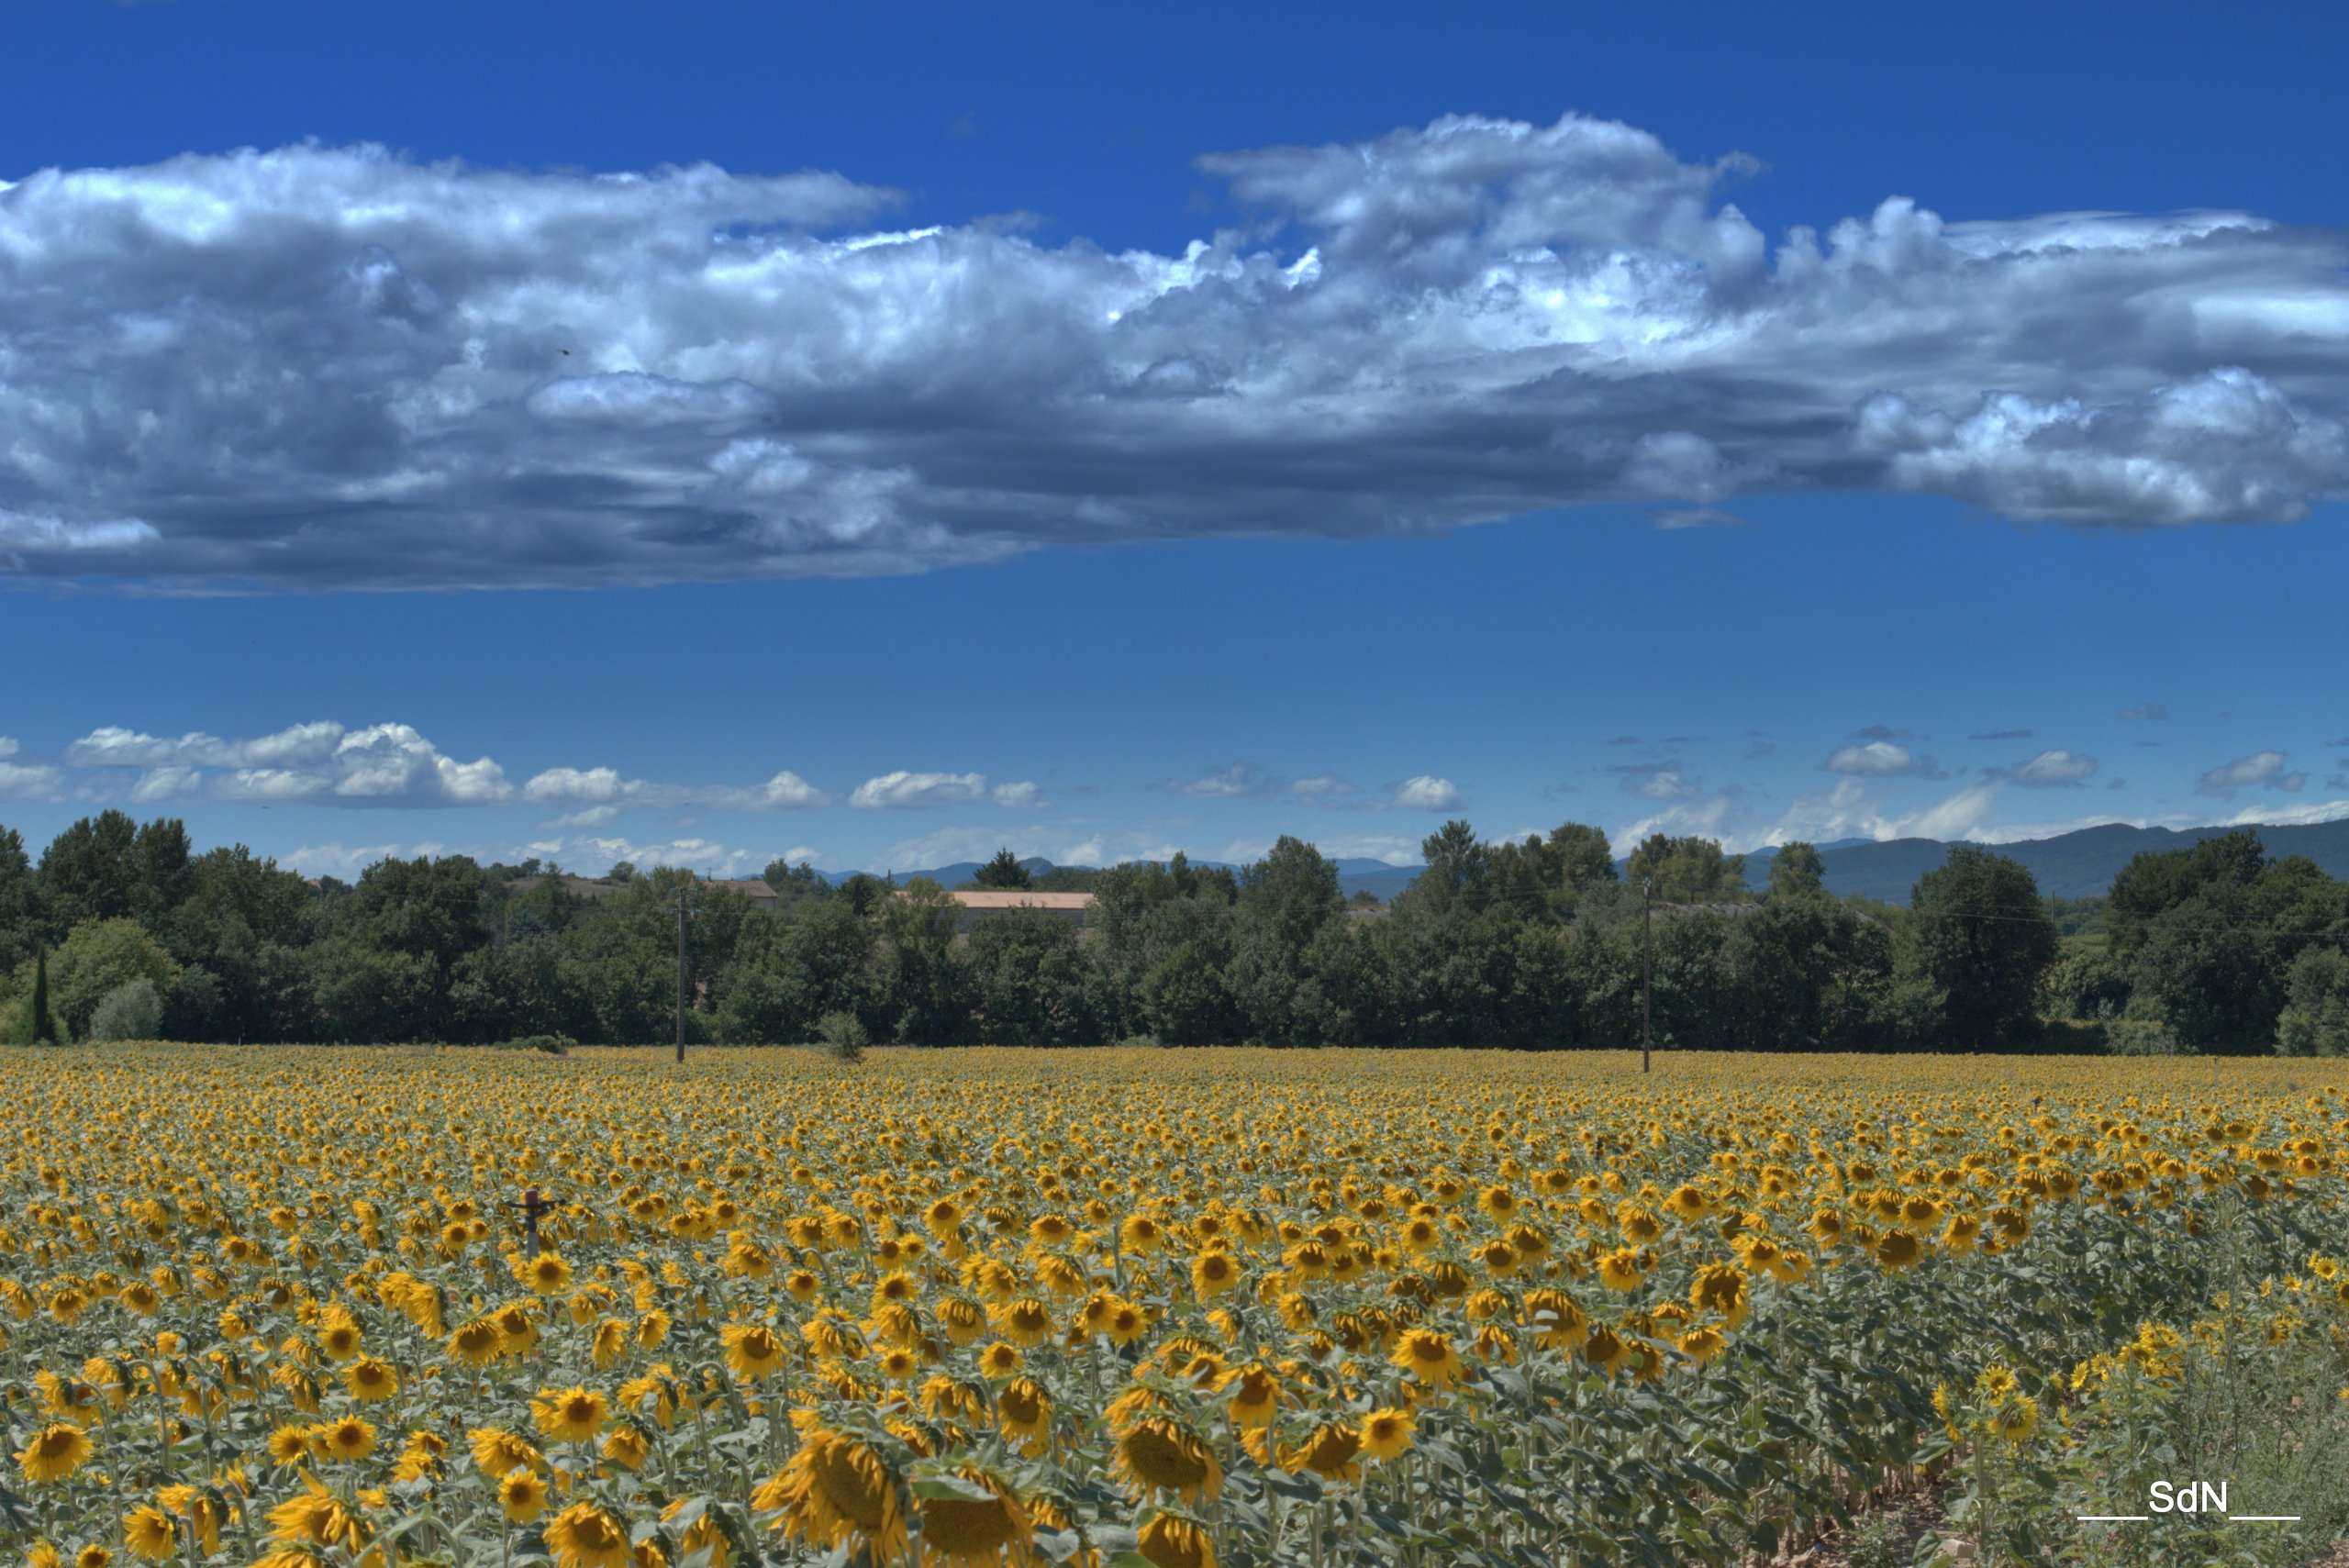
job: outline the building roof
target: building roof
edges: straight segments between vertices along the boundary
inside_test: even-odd
[[[1096,895],[1083,892],[1045,892],[1018,889],[955,891],[951,895],[969,910],[998,910],[1019,907],[1083,911],[1091,907]]]

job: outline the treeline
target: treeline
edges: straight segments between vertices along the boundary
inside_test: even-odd
[[[2299,856],[2270,862],[2251,830],[2133,862],[2100,904],[2043,900],[2026,868],[1983,847],[1960,846],[1918,883],[1907,908],[1826,894],[1811,847],[1786,845],[1753,888],[1742,860],[1704,839],[1654,837],[1637,846],[1621,878],[1605,834],[1576,823],[1523,841],[1486,842],[1455,821],[1425,840],[1426,872],[1390,907],[1348,905],[1332,862],[1292,838],[1241,870],[1133,862],[1086,874],[1095,901],[1082,927],[1061,913],[1017,908],[964,923],[952,894],[927,880],[828,883],[805,865],[770,867],[774,909],[679,871],[632,872],[602,897],[580,897],[540,863],[479,865],[464,857],[380,861],[351,884],[308,881],[237,846],[194,854],[183,824],[106,813],[67,828],[34,863],[17,833],[0,828],[0,1035],[10,1038],[487,1043],[542,1035],[612,1044],[664,1041],[674,1030],[678,904],[688,908],[688,1034],[698,1042],[799,1042],[841,1014],[884,1042],[1078,1045],[1114,1040],[1544,1048],[1637,1045],[1642,1037],[1644,962],[1658,1046],[1787,1050],[2349,1051],[2349,887]],[[1008,853],[981,880],[1019,880]]]

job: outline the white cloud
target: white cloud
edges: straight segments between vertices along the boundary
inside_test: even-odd
[[[1288,794],[1302,797],[1319,797],[1350,796],[1359,793],[1358,787],[1334,773],[1321,773],[1290,781],[1286,787]]]
[[[542,771],[525,783],[522,793],[526,799],[547,803],[576,802],[611,809],[638,806],[666,808],[696,806],[741,811],[803,809],[831,804],[831,797],[788,769],[778,773],[763,784],[748,787],[664,784],[622,777],[616,769],[560,767]]]
[[[589,828],[607,827],[621,815],[622,807],[616,805],[603,805],[584,808],[557,817],[545,825],[551,827],[572,828]]]
[[[1452,810],[1460,806],[1463,799],[1462,792],[1448,779],[1429,775],[1419,775],[1405,781],[1394,788],[1393,803],[1397,807],[1434,812]]]
[[[197,730],[175,738],[161,738],[121,727],[102,727],[70,744],[64,760],[77,766],[150,768],[180,765],[230,768],[313,765],[328,762],[347,735],[343,726],[330,720],[295,725],[272,734],[248,740],[224,740]]]
[[[1648,800],[1667,801],[1689,798],[1698,793],[1698,785],[1684,774],[1680,762],[1675,762],[1621,764],[1608,769],[1620,776],[1620,787],[1626,792]]]
[[[898,770],[866,780],[851,794],[848,804],[856,808],[910,808],[976,802],[985,797],[985,777],[979,773],[919,773]]]
[[[202,782],[201,768],[223,770],[210,786],[218,798],[270,801],[306,800],[350,806],[470,806],[501,802],[513,793],[499,766],[486,756],[467,763],[445,754],[408,724],[384,723],[351,731],[333,721],[318,721],[250,739],[224,739],[196,730],[172,739],[114,726],[97,728],[67,747],[64,760],[78,768],[144,770],[130,792],[134,801],[150,802],[192,794]]]
[[[0,226],[12,286],[0,296],[0,441],[14,475],[0,557],[10,573],[166,586],[526,586],[894,572],[991,560],[1052,543],[1253,533],[1388,534],[1603,501],[1643,506],[1659,523],[1716,519],[1749,492],[1924,490],[2044,519],[2143,524],[2293,517],[2349,489],[2343,231],[2218,212],[1949,222],[1904,200],[1772,243],[1721,193],[1747,161],[1684,162],[1645,131],[1571,116],[1550,127],[1457,116],[1351,145],[1263,148],[1200,160],[1252,221],[1166,252],[1047,244],[996,222],[863,233],[893,195],[829,173],[754,178],[704,166],[614,177],[418,164],[373,148],[297,147],[31,175],[9,187]]]
[[[131,792],[130,799],[144,805],[196,794],[203,776],[198,769],[184,765],[169,765],[150,769],[142,773]]]
[[[2221,798],[2231,797],[2238,789],[2258,787],[2296,793],[2307,783],[2303,772],[2284,772],[2285,751],[2271,749],[2230,762],[2203,773],[2196,785],[2199,794]]]
[[[64,775],[61,770],[47,765],[27,765],[0,762],[0,798],[23,799],[55,798],[64,786]]]
[[[992,800],[998,806],[1013,808],[1047,808],[1052,804],[1042,796],[1040,786],[1033,782],[1020,781],[994,785],[990,793]]]
[[[0,760],[15,755],[19,750],[19,743],[12,738],[0,735]]]
[[[563,840],[563,853],[580,862],[584,874],[599,874],[614,863],[626,859],[642,872],[666,867],[688,869],[714,877],[741,878],[758,875],[772,857],[745,849],[731,847],[693,836],[660,841],[640,841],[618,836],[595,836]]]
[[[346,881],[354,878],[369,865],[384,859],[403,855],[402,846],[395,843],[363,846],[346,846],[337,840],[322,844],[303,846],[279,858],[279,864],[313,878],[334,876]]]
[[[1177,793],[1200,798],[1236,798],[1260,793],[1270,783],[1258,770],[1244,762],[1236,762],[1224,768],[1214,770],[1196,779],[1172,783],[1168,787]]]
[[[1824,770],[1858,777],[1919,776],[1931,778],[1943,776],[1932,759],[1913,753],[1909,747],[1887,740],[1875,740],[1838,748],[1821,766]]]
[[[2059,748],[2045,750],[2026,761],[2001,771],[2001,775],[2013,784],[2030,788],[2078,787],[2097,773],[2099,765],[2097,759]]]

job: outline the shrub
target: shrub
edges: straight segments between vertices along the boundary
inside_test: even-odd
[[[89,1032],[90,1040],[96,1042],[155,1040],[160,1037],[163,1005],[152,982],[140,977],[113,988],[105,995],[93,1011]]]
[[[2149,1018],[2125,1018],[2113,1020],[2104,1026],[2107,1051],[2112,1054],[2140,1056],[2196,1054],[2180,1041],[2174,1029],[2166,1021]]]
[[[557,1056],[564,1056],[579,1043],[567,1035],[557,1033],[543,1033],[512,1039],[501,1043],[496,1049],[514,1051],[531,1051]]]
[[[843,1011],[825,1013],[817,1022],[818,1043],[835,1059],[845,1062],[860,1062],[871,1041],[869,1031],[857,1015]]]

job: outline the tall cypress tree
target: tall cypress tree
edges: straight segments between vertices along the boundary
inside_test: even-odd
[[[36,953],[36,972],[32,992],[19,1018],[16,1044],[51,1044],[55,1035],[55,1028],[49,1007],[45,949]]]

